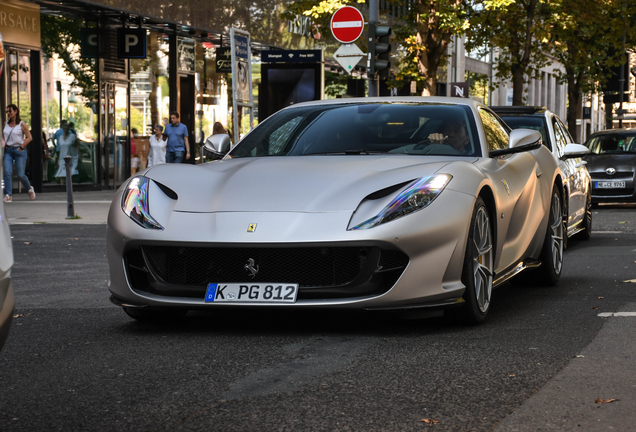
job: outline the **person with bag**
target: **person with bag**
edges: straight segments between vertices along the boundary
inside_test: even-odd
[[[26,189],[31,200],[35,200],[35,193],[25,173],[27,158],[26,146],[32,141],[32,136],[25,122],[21,121],[18,107],[11,103],[7,108],[8,121],[5,124],[3,131],[4,143],[3,141],[4,153],[3,161],[4,167],[4,184],[5,192],[4,202],[12,202],[12,181],[13,163],[15,160],[17,178]]]

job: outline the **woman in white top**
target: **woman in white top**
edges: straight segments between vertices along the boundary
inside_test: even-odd
[[[27,191],[31,200],[35,200],[35,194],[34,190],[25,174],[27,155],[26,147],[32,140],[32,136],[26,124],[20,119],[18,107],[11,103],[7,108],[8,121],[5,124],[3,131],[3,138],[4,156],[3,160],[4,168],[4,184],[5,192],[4,202],[12,202],[12,176],[13,162],[15,161],[17,177]]]
[[[58,160],[58,169],[54,176],[59,179],[66,179],[66,170],[64,156],[71,155],[71,175],[78,175],[79,149],[79,143],[75,134],[71,132],[69,122],[62,125],[63,134],[58,139],[58,149],[59,153]]]
[[[148,166],[151,166],[159,164],[166,163],[166,151],[167,141],[164,139],[162,134],[163,130],[163,126],[159,125],[155,125],[154,130],[154,135],[151,136],[149,140],[150,146],[148,161]]]

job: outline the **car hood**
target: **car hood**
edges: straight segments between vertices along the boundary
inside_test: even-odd
[[[436,173],[450,162],[447,157],[386,155],[382,156],[368,155],[333,156],[264,157],[231,159],[194,166],[185,164],[163,164],[150,168],[145,175],[171,189],[179,196],[174,211],[201,212],[330,212],[355,211],[363,198],[376,191]]]
[[[623,153],[621,154],[614,154],[592,155],[585,156],[584,159],[587,163],[587,168],[590,173],[597,172],[605,172],[606,169],[613,168],[618,172],[634,172],[634,168],[636,165],[636,155]]]

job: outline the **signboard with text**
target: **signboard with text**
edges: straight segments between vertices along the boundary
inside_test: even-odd
[[[304,63],[302,62],[320,63],[324,61],[323,56],[323,50],[265,50],[261,52],[261,62],[266,63]]]
[[[117,34],[118,40],[118,58],[146,58],[146,29],[118,28]]]

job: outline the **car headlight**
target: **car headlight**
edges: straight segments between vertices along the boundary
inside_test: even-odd
[[[375,216],[349,229],[349,230],[368,229],[418,211],[428,206],[443,190],[452,178],[452,176],[447,174],[441,174],[421,178],[415,181],[408,186],[395,198]]]
[[[149,213],[148,191],[149,189],[149,179],[142,176],[132,178],[127,186],[122,197],[122,209],[127,216],[144,228],[153,229],[164,229]]]

